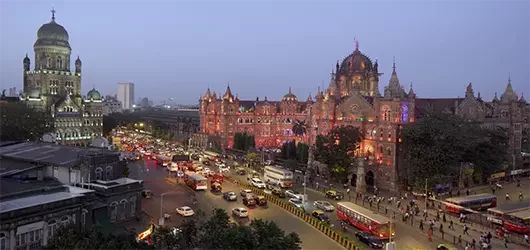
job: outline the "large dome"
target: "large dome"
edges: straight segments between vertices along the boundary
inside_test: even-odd
[[[358,50],[355,50],[355,51],[343,60],[340,66],[340,68],[338,72],[339,74],[344,75],[351,74],[357,72],[368,72],[373,71],[374,67],[372,62],[370,58],[362,53]]]
[[[88,100],[101,100],[101,94],[94,88],[88,92],[87,97]]]
[[[35,42],[35,46],[42,45],[50,45],[61,46],[70,48],[69,41],[68,43],[69,37],[68,33],[64,27],[55,22],[55,18],[53,15],[51,22],[45,24],[40,27],[37,33],[37,41]]]

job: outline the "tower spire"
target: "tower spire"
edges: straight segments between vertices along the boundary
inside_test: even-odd
[[[357,37],[354,37],[355,45],[355,51],[358,51],[359,49],[359,43],[357,39],[355,38]]]
[[[56,12],[53,6],[51,10],[52,16],[52,22],[56,21],[55,20],[55,12]]]
[[[396,73],[396,68],[395,59],[395,55],[393,58],[393,73]]]

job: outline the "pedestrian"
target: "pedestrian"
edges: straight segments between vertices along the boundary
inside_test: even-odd
[[[529,235],[527,234],[524,235],[524,239],[529,245],[530,243]]]
[[[466,195],[469,196],[470,194],[470,190],[468,188],[466,191]]]
[[[433,241],[432,240],[431,230],[428,230],[427,233],[427,237],[429,241]]]
[[[388,212],[388,206],[389,205],[385,206],[385,214],[389,213]]]
[[[410,220],[411,226],[413,226],[413,222],[414,218],[413,216],[410,216]]]
[[[463,234],[465,234],[469,235],[468,230],[470,229],[466,226],[468,225],[464,225],[463,232]]]
[[[509,201],[510,199],[509,193],[506,193],[505,199],[507,200],[505,201]]]
[[[457,244],[460,245],[462,244],[462,235],[459,235]],[[465,245],[468,246],[468,244]]]
[[[450,222],[449,228],[452,230],[454,230],[454,225],[452,219]]]
[[[447,222],[445,213],[443,213],[442,219],[445,224]]]
[[[504,236],[503,241],[505,248],[508,248],[508,244],[507,246],[508,243],[508,240],[506,236]]]
[[[423,220],[420,220],[419,229],[423,231],[424,227],[423,224]]]
[[[473,250],[477,249],[476,248],[476,243],[475,239],[472,239],[471,248],[472,246]]]
[[[442,227],[440,227],[440,231],[442,238],[443,240],[444,238],[444,233],[445,233]]]
[[[491,188],[492,192],[492,194],[495,194],[495,187],[492,186]]]
[[[460,190],[457,190],[457,196],[460,196]]]
[[[469,250],[469,244],[466,244],[465,249],[465,250]]]

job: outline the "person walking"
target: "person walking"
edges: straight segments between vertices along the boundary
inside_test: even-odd
[[[510,199],[509,193],[506,193],[505,198],[506,201],[509,201]]]
[[[470,229],[466,226],[468,225],[464,225],[463,232],[463,234],[469,235],[468,230]]]
[[[508,240],[506,236],[504,236],[503,239],[503,241],[505,248],[508,248]]]
[[[432,240],[431,230],[427,230],[427,237],[429,241],[433,241]]]
[[[454,225],[452,219],[450,222],[449,228],[452,230],[454,230]]]
[[[424,230],[423,221],[424,220],[420,220],[419,229],[423,231]]]
[[[521,190],[519,193],[519,201],[522,201],[523,199],[523,193]]]

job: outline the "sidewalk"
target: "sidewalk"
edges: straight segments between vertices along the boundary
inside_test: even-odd
[[[383,192],[379,192],[379,197],[385,197],[384,201],[378,206],[374,204],[370,207],[370,204],[363,199],[357,198],[357,194],[352,186],[350,193],[347,193],[343,186],[336,184],[331,188],[326,183],[314,181],[308,184],[308,189],[324,193],[327,189],[333,189],[344,193],[345,199],[383,214],[385,213],[385,208],[388,204],[388,211],[387,215],[395,214],[397,223],[404,223],[412,227],[418,231],[419,221],[423,219],[421,216],[425,207],[421,200],[417,202],[421,212],[418,216],[413,216],[408,220],[404,222],[402,218],[403,214],[397,207],[397,203],[393,202],[389,205],[386,198],[396,195],[390,195]],[[443,240],[449,242],[456,244],[459,236],[463,233],[463,228],[464,224],[459,222],[458,218],[448,213],[446,215],[447,222],[442,224],[442,220],[436,222],[436,226],[432,235],[442,240],[438,225],[443,224],[445,236]],[[468,223],[469,231],[469,235],[462,235],[462,246],[471,242],[474,238],[478,242],[483,233],[491,232],[497,240],[492,240],[491,244],[494,249],[505,247],[501,240],[495,233],[495,229],[486,227],[476,224]],[[509,243],[508,245],[511,249],[515,243],[525,248],[530,247],[522,238],[512,237],[510,233],[508,236]],[[423,222],[425,230],[429,228],[429,220],[436,218],[436,210],[428,209],[428,218]],[[405,207],[410,202],[410,198],[401,200],[401,204]],[[449,229],[449,222],[452,220],[454,224],[454,230]],[[297,186],[302,187],[301,182],[297,180]],[[427,234],[423,229],[422,233]],[[318,188],[316,184],[318,182]]]

